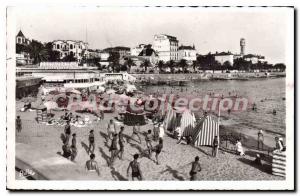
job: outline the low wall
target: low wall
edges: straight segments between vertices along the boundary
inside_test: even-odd
[[[15,167],[21,170],[26,171],[30,170],[34,172],[34,173],[31,177],[36,180],[100,180],[96,172],[87,172],[82,165],[78,166],[78,165],[63,157],[57,154],[52,154],[41,150],[41,149],[21,143],[17,143],[16,146]]]

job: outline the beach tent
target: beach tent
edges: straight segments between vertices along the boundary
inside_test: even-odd
[[[164,123],[165,127],[163,127],[167,130],[171,130],[173,131],[175,123],[176,123],[176,113],[174,109],[172,108],[170,104],[166,105],[168,106],[167,110],[168,109],[166,116],[165,120],[164,118]]]
[[[272,162],[272,173],[273,175],[285,177],[286,160],[286,156],[285,152],[278,151],[274,151],[273,153]]]
[[[217,136],[219,137],[219,123],[210,116],[206,116],[201,119],[200,120],[197,124],[194,130],[193,139],[195,147],[196,146],[202,146],[206,145],[208,146],[212,146],[214,137]]]
[[[182,132],[182,136],[192,136],[194,132],[194,129],[196,120],[194,115],[191,111],[186,109],[182,114],[182,116],[180,122],[180,127]]]

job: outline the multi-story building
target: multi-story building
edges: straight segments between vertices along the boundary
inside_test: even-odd
[[[85,52],[88,48],[88,43],[82,41],[68,40],[56,40],[52,42],[52,44],[53,50],[58,51],[60,54],[60,59],[62,59],[67,56],[69,55],[73,55],[78,61],[81,61],[85,54]]]
[[[178,51],[178,41],[176,37],[164,34],[160,34],[154,36],[153,48],[158,55],[159,59],[165,62],[170,61],[170,60],[177,61],[179,60]]]
[[[230,52],[224,52],[218,53],[217,51],[214,55],[216,61],[220,63],[222,65],[227,61],[231,64],[229,65],[233,65],[234,57],[234,55]]]
[[[131,51],[129,47],[119,46],[115,47],[112,47],[104,49],[103,51],[110,53],[111,52],[117,52],[119,55],[120,59],[124,58],[125,57],[130,55],[130,51]]]
[[[139,55],[146,45],[144,44],[139,44],[139,45],[133,48],[131,48],[130,53],[131,56],[138,56]]]
[[[185,46],[181,45],[178,49],[179,60],[183,59],[187,61],[189,63],[193,63],[191,62],[196,61],[196,53],[195,46]]]

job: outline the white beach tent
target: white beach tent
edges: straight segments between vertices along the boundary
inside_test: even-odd
[[[207,116],[202,118],[201,118],[199,122],[197,124],[194,130],[193,139],[195,147],[196,146],[202,146],[206,145],[208,146],[212,146],[215,135],[219,137],[219,124],[217,120],[214,120],[211,116]]]
[[[192,136],[194,132],[194,129],[196,121],[194,114],[189,110],[187,109],[183,112],[180,122],[180,128],[182,132],[182,136]]]

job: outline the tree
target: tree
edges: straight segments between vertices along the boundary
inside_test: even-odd
[[[141,67],[143,67],[145,71],[146,73],[148,68],[151,64],[149,61],[150,60],[146,60],[142,63]]]
[[[128,66],[124,65],[122,65],[120,69],[120,70],[125,72],[126,71],[128,70]]]
[[[135,64],[131,58],[128,58],[127,63],[127,67],[129,74],[131,70],[131,67],[135,65]]]
[[[63,61],[68,62],[73,62],[78,60],[75,58],[73,53],[69,53],[68,55],[63,58]]]
[[[60,61],[60,52],[55,50],[53,50],[53,47],[52,42],[48,42],[47,44],[46,42],[45,49],[47,50],[48,58],[47,60],[51,62],[55,62]]]
[[[186,60],[185,59],[181,59],[179,63],[180,69],[181,67],[183,72],[184,71],[186,70],[188,65]]]
[[[232,68],[232,66],[230,62],[229,61],[225,61],[223,65],[222,66],[222,70],[231,70]]]
[[[22,52],[27,52],[25,53],[29,52],[29,47],[26,45],[20,44],[16,44],[16,53],[19,54]]]
[[[43,44],[35,40],[32,40],[30,44],[29,45],[29,52],[30,56],[33,60],[34,65],[35,64],[39,63],[43,61],[46,61],[48,58],[48,54],[46,49]]]
[[[108,61],[112,64],[110,65],[111,67],[113,72],[115,72],[116,69],[119,69],[120,66],[119,63],[120,56],[118,52],[111,51],[109,52],[109,56]]]
[[[163,61],[161,59],[158,63],[159,73],[161,73],[163,68],[164,68],[165,65]]]
[[[279,64],[275,64],[274,67],[275,69],[279,69],[282,73],[283,72],[286,70],[286,65],[282,63],[277,63]]]
[[[249,70],[252,64],[251,61],[247,61],[242,58],[239,58],[234,60],[233,68],[239,70]]]
[[[196,67],[198,67],[198,65],[197,61],[193,61],[192,67],[193,65],[193,71],[195,72],[196,71]]]
[[[210,53],[206,54],[208,55],[200,55],[197,57],[197,61],[200,66],[202,70],[206,70],[211,69],[214,71],[218,65],[219,64],[215,59],[214,55],[213,55]]]
[[[167,63],[169,68],[170,68],[172,74],[173,72],[174,74],[175,62],[173,60],[171,60]]]

